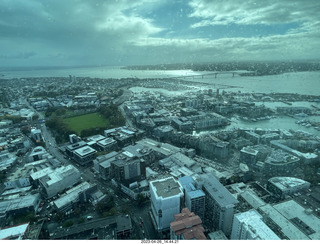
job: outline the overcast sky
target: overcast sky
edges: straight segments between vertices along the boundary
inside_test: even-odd
[[[0,0],[0,66],[23,66],[116,65],[151,64],[191,62],[259,60],[283,60],[320,59],[320,0],[158,0]]]

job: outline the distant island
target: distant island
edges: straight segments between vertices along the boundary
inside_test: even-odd
[[[307,61],[301,62],[296,61],[288,62],[272,61],[263,62],[253,61],[248,62],[222,62],[202,63],[194,64],[196,63],[184,64],[169,64],[147,65],[137,65],[121,67],[124,69],[135,70],[181,70],[206,71],[214,71],[218,72],[231,71],[235,71],[239,70],[244,71],[249,71],[239,75],[244,76],[255,76],[276,75],[284,73],[295,72],[320,71],[320,61]]]

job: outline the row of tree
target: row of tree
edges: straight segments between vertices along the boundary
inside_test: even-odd
[[[46,121],[46,126],[52,130],[56,132],[56,134],[55,138],[57,142],[57,143],[61,143],[67,141],[70,134],[75,134],[75,131],[71,130],[63,119],[62,117],[56,116]]]
[[[108,106],[99,107],[98,112],[104,116],[109,122],[109,127],[112,128],[121,126],[125,125],[126,120],[125,119],[122,115],[120,111],[118,109],[117,105],[113,104],[112,104]]]

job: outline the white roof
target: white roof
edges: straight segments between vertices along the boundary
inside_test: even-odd
[[[280,212],[269,204],[265,204],[267,205],[262,206],[259,208],[262,212],[262,215],[266,215],[269,218],[278,226],[279,230],[291,240],[309,240],[308,236],[306,235],[301,231],[285,217],[283,216],[281,212]]]
[[[70,202],[74,202],[79,196],[80,193],[90,188],[91,186],[88,182],[84,182],[74,187],[67,191],[65,195],[61,197],[54,201],[55,206],[59,209],[60,208],[70,203]]]
[[[89,146],[86,146],[82,147],[74,151],[76,155],[77,154],[81,156],[84,156],[90,154],[94,152],[96,152],[96,150],[95,150]]]
[[[99,135],[90,136],[92,137],[87,138],[88,140],[97,142],[98,141],[105,139],[107,137],[97,134]]]
[[[299,204],[293,200],[289,200],[289,201],[284,202],[274,205],[274,208],[280,213],[287,219],[288,219],[292,222],[295,219],[302,222],[304,224],[300,226],[305,227],[307,231],[310,231],[310,234],[308,234],[309,238],[316,240],[320,239],[320,219],[314,215],[310,213],[303,207]],[[306,230],[305,233],[307,233]]]
[[[98,141],[98,145],[99,144],[103,146],[107,146],[106,145],[115,143],[116,141],[114,139],[110,138],[105,138],[105,139]]]
[[[252,209],[246,212],[235,214],[234,218],[238,219],[239,222],[243,223],[243,227],[247,229],[247,231],[251,233],[251,235],[256,237],[256,239],[265,240],[280,240],[280,239],[262,220],[262,216],[255,210]]]
[[[12,238],[17,240],[18,239],[22,239],[22,237],[26,231],[29,225],[29,223],[25,223],[27,224],[22,224],[14,227],[3,229],[0,230],[0,238],[1,240],[6,239],[12,239]]]
[[[33,180],[35,180],[47,175],[53,172],[53,169],[50,167],[46,167],[48,168],[45,168],[33,173],[30,175]]]
[[[292,177],[274,177],[268,180],[275,185],[277,187],[282,190],[283,190],[295,187],[304,185],[309,186],[310,186],[310,183],[301,179],[296,178]]]

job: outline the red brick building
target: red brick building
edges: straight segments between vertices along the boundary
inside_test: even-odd
[[[172,240],[205,240],[207,239],[203,232],[204,232],[204,229],[202,225],[202,221],[200,217],[192,212],[187,208],[183,208],[185,209],[182,209],[181,213],[174,215],[174,217],[175,221],[170,223],[170,236]]]

